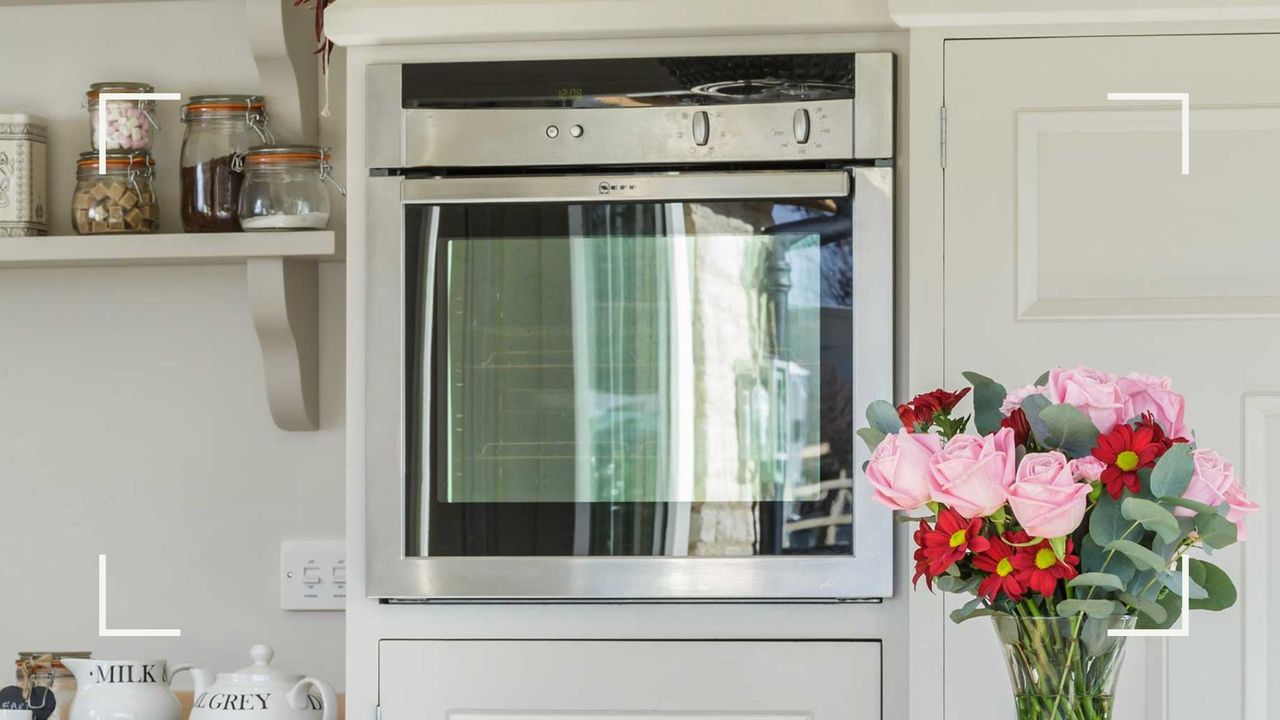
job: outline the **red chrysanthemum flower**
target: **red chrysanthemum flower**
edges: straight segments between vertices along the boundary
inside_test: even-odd
[[[998,593],[1003,592],[1014,602],[1022,600],[1027,589],[1023,579],[1025,572],[1020,570],[1015,563],[1018,553],[1000,537],[989,538],[989,548],[984,552],[975,555],[972,560],[974,567],[989,574],[979,584],[978,593],[990,603],[994,603]]]
[[[1072,554],[1073,542],[1067,538],[1064,557],[1060,561],[1056,556],[1048,539],[1038,544],[1017,548],[1017,555],[1013,562],[1020,575],[1019,580],[1028,588],[1045,597],[1052,597],[1059,581],[1068,581],[1078,575],[1079,557]],[[1014,544],[1029,542],[1031,538],[1023,531],[1007,533],[1007,539]]]
[[[936,524],[932,529],[923,519],[914,536],[918,549],[914,555],[916,562],[916,578],[923,574],[930,581],[940,575],[969,552],[980,553],[989,549],[989,540],[980,534],[983,522],[981,518],[966,519],[953,509],[944,508],[939,512]]]
[[[912,578],[913,588],[917,586],[919,579],[924,576],[928,590],[933,591],[932,582],[935,576],[929,573],[929,562],[922,545],[924,534],[932,530],[922,518],[919,528],[915,531],[914,539],[919,547],[914,551],[913,558],[915,562],[915,571]]]
[[[1171,437],[1167,435],[1165,430],[1161,424],[1157,421],[1151,412],[1143,413],[1138,423],[1138,427],[1143,428],[1149,428],[1152,433],[1152,442],[1161,446],[1161,451],[1157,454],[1157,458],[1175,444],[1182,443],[1188,443],[1189,439],[1182,437]]]
[[[913,431],[926,430],[933,422],[934,416],[936,412],[950,413],[970,389],[966,387],[956,392],[950,392],[940,388],[930,392],[918,395],[907,403],[897,406],[899,417],[905,427]]]
[[[1108,493],[1115,499],[1120,499],[1125,487],[1135,494],[1140,491],[1140,481],[1136,471],[1154,466],[1156,458],[1162,454],[1164,447],[1153,440],[1154,434],[1150,427],[1140,426],[1135,429],[1126,424],[1118,424],[1112,431],[1098,437],[1097,444],[1092,451],[1093,456],[1107,465],[1100,478]]]
[[[1015,441],[1015,445],[1025,445],[1030,436],[1031,430],[1025,411],[1020,407],[1014,409],[1009,416],[1002,418],[1000,425],[1002,428],[1007,427],[1013,430]]]

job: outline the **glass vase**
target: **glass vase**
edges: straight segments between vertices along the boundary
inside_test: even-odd
[[[1012,685],[1018,720],[1113,720],[1115,687],[1124,654],[1126,637],[1108,635],[1108,630],[1134,628],[1136,616],[1113,616],[1105,618],[1092,618],[1082,615],[1067,618],[996,614],[992,619],[1006,659]]]

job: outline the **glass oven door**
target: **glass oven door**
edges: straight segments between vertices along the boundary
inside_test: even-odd
[[[388,239],[370,235],[370,334],[395,338],[397,364],[369,378],[398,399],[394,506],[370,501],[370,528],[396,529],[371,562],[370,587],[377,596],[421,598],[742,598],[872,597],[890,594],[891,521],[856,478],[866,453],[854,436],[861,405],[891,393],[891,171],[885,167],[847,170],[548,177],[374,178],[370,185],[396,185],[400,231]],[[383,244],[398,257],[394,274],[371,274]],[[393,294],[399,300],[374,317],[373,297]],[[368,481],[390,469],[369,457]],[[383,565],[401,568],[379,580],[373,571]]]

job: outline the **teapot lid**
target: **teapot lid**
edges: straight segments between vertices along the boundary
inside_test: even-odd
[[[304,676],[278,670],[270,665],[274,652],[270,645],[258,644],[251,647],[250,654],[254,664],[240,669],[232,673],[225,674],[226,679],[235,682],[252,682],[256,683],[271,682],[295,682]]]

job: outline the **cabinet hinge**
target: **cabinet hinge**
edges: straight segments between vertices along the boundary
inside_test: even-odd
[[[947,109],[944,104],[940,109],[940,166],[945,171],[947,164],[947,149],[948,137],[947,114]]]

